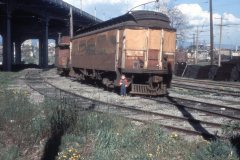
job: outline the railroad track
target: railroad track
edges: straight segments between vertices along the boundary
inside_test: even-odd
[[[163,113],[159,113],[155,111],[151,110],[144,110],[136,106],[124,106],[122,105],[109,103],[93,99],[88,98],[56,87],[46,81],[41,77],[39,72],[35,71],[30,71],[25,78],[27,83],[29,87],[43,95],[48,98],[60,100],[65,103],[78,109],[85,110],[92,110],[97,112],[101,112],[114,114],[128,118],[136,121],[140,121],[146,123],[155,123],[160,125],[170,130],[178,131],[182,133],[194,135],[200,135],[207,139],[214,139],[219,136],[212,134],[205,128],[220,129],[224,124],[210,122],[196,119],[190,116],[186,117],[182,116],[176,116]]]
[[[215,81],[205,80],[191,79],[185,78],[175,77],[173,80],[173,82],[177,81],[178,82],[183,82],[199,84],[210,85],[218,87],[224,87],[235,88],[240,89],[240,83],[238,82],[229,82]]]
[[[174,106],[179,106],[177,107],[182,108],[200,112],[205,113],[208,117],[209,115],[223,117],[228,118],[232,120],[235,120],[240,122],[240,108],[231,107],[223,105],[209,103],[200,101],[183,98],[177,97],[172,97],[170,96],[166,98],[168,99],[156,98],[149,98],[151,99],[161,103],[165,103],[170,104]]]
[[[172,82],[172,86],[174,87],[181,88],[189,89],[198,91],[211,93],[215,93],[223,95],[232,96],[237,97],[235,96],[240,96],[240,83],[234,82],[236,83],[230,82],[222,82],[205,80],[201,80],[182,78],[177,78],[175,77]]]
[[[198,91],[202,92],[213,93],[221,95],[231,96],[236,97],[240,97],[240,91],[232,91],[219,88],[216,88],[204,86],[197,86],[197,84],[192,84],[194,83],[190,84],[191,83],[187,84],[178,82],[172,82],[171,86],[177,88],[181,88],[191,90]]]

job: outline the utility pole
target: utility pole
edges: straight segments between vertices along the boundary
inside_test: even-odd
[[[83,11],[82,8],[83,10],[82,5],[82,0],[80,0],[80,4],[81,14],[81,16]]]
[[[73,36],[73,14],[72,7],[70,7],[70,38],[74,37]]]
[[[71,64],[72,54],[72,45],[73,31],[73,11],[71,6],[70,9],[70,59],[69,60]]]
[[[195,40],[195,34],[193,34],[193,45],[192,43],[193,47],[196,43]]]
[[[211,65],[213,65],[213,53],[214,55],[213,50],[214,41],[213,37],[214,39],[213,34],[213,23],[212,8],[212,0],[209,0],[210,15],[210,51]]]
[[[94,15],[95,21],[96,23],[96,17],[97,13],[96,6],[94,10]]]
[[[59,31],[58,36],[58,45],[60,45],[61,41],[61,33]]]
[[[196,40],[196,44],[195,57],[195,64],[199,63],[198,62],[198,41],[199,33],[199,29],[197,25],[197,29]]]
[[[220,27],[220,31],[219,44],[219,50],[218,57],[219,55],[218,60],[218,65],[220,68],[221,64],[221,48],[222,34],[222,28],[223,24],[222,26],[223,17],[221,15],[221,21],[219,27]]]
[[[193,58],[193,55],[191,54],[191,59],[192,59],[191,61],[193,60],[193,63],[195,63],[196,62],[196,36],[195,33],[193,33],[193,42],[192,42],[192,49],[191,49],[191,52],[194,52],[194,58]],[[193,59],[194,59],[194,60]]]

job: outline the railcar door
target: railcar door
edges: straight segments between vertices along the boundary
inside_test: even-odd
[[[137,70],[142,69],[155,70],[164,69],[164,68],[162,64],[163,54],[163,45],[164,31],[162,30],[140,29],[125,29],[123,34],[124,40],[123,38],[123,43],[122,64],[122,68],[130,70]]]
[[[147,47],[146,40],[147,34],[146,36],[147,31],[143,29],[125,29],[123,33],[123,39],[122,58],[122,64],[121,68],[129,70],[135,70],[147,68]]]
[[[156,70],[163,69],[163,65],[162,61],[163,57],[163,45],[164,31],[162,30],[149,30],[148,39],[148,69],[152,70]]]
[[[167,61],[168,69],[170,73],[173,71],[174,71],[175,61],[176,44],[176,33],[175,31],[171,31],[165,30],[164,32],[164,36],[163,51],[166,57],[167,57]]]

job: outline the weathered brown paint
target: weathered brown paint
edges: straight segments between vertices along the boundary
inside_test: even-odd
[[[55,65],[60,68],[68,68],[69,62],[70,53],[69,49],[60,49],[58,46],[56,49],[56,52]]]
[[[171,53],[175,53],[176,39],[175,41],[176,36],[175,32],[166,30],[159,30],[147,29],[139,28],[138,30],[136,29],[126,29],[125,31],[126,35],[126,45],[125,52],[126,56],[125,61],[125,68],[123,69],[134,69],[138,60],[139,60],[139,64],[143,62],[145,67],[141,67],[138,69],[143,69],[159,70],[159,62],[162,62],[162,58],[163,56],[159,54]],[[160,65],[164,67],[161,69],[167,69],[167,67],[164,63]],[[172,65],[172,59],[171,61],[170,59],[171,63]],[[164,37],[163,35],[162,33],[164,33]],[[163,46],[160,45],[163,44]]]
[[[116,71],[116,68],[121,68],[125,70],[147,69],[152,70],[159,70],[159,57],[161,46],[161,30],[147,29],[140,28],[138,29],[127,29],[119,30],[119,42],[117,45],[117,34],[118,30],[115,29],[94,35],[92,35],[76,38],[78,39],[73,39],[72,60],[72,67],[77,68],[93,69],[97,70]],[[175,53],[175,32],[164,30],[163,45],[163,54],[168,53]],[[172,61],[171,56],[169,61],[172,65],[173,59]],[[163,67],[163,69],[167,70],[167,66]],[[144,63],[147,66],[144,69]],[[116,58],[116,53],[118,54],[117,59]]]
[[[163,48],[163,52],[174,53],[175,53],[176,47],[176,32],[166,30],[165,32],[164,30],[164,39]]]
[[[64,44],[68,44],[69,46],[70,41],[70,37],[68,36],[62,36],[60,39],[59,43],[62,45]]]
[[[93,35],[82,37],[78,39],[74,39],[73,41],[72,62],[72,67],[77,68],[94,69],[98,70],[115,71],[115,65],[116,43],[117,30],[112,30],[114,31],[111,31],[100,33]]]

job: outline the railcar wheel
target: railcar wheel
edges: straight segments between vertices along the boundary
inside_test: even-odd
[[[149,84],[147,87],[147,89],[151,91],[152,92],[158,92],[156,91],[160,89],[160,84],[159,83],[155,83],[154,84],[153,79],[154,78],[150,77],[148,82]]]

